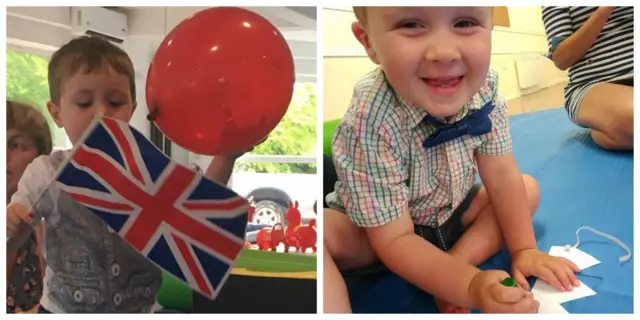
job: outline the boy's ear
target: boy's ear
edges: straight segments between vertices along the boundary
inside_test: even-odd
[[[62,124],[60,116],[60,107],[57,105],[52,101],[48,101],[47,104],[47,108],[51,116],[58,128],[62,128]]]
[[[351,27],[353,33],[356,38],[362,45],[365,49],[369,57],[375,64],[379,64],[379,60],[375,51],[371,44],[370,40],[364,28],[361,23],[356,21],[352,23]]]

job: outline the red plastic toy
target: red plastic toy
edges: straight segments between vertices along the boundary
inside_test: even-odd
[[[309,247],[316,253],[317,234],[315,228],[315,221],[313,221],[313,225],[310,224],[305,226],[301,225],[301,214],[298,208],[299,206],[297,201],[293,202],[289,201],[289,208],[284,218],[288,221],[287,231],[285,235],[285,252],[289,252],[290,247],[295,247],[295,252],[299,252],[304,253]]]
[[[286,244],[284,240],[285,236],[283,225],[281,223],[277,223],[270,229],[267,228],[260,230],[256,236],[256,242],[260,250],[268,251],[271,250],[275,251],[277,247],[280,243]]]
[[[294,252],[299,252],[304,253],[307,249],[311,248],[315,254],[317,251],[317,242],[316,219],[311,219],[309,225],[301,225],[301,214],[298,208],[299,206],[298,202],[289,201],[289,206],[285,216],[287,223],[286,233],[283,229],[282,224],[278,223],[271,229],[263,229],[256,235],[256,241],[260,250],[275,250],[280,243],[283,243],[285,252],[289,252],[291,248],[294,248]]]

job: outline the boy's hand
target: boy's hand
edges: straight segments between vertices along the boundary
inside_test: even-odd
[[[6,237],[9,239],[15,238],[23,233],[27,229],[32,227],[33,217],[31,213],[23,206],[19,204],[12,204],[7,207],[7,231]]]
[[[226,158],[226,159],[234,161],[245,154],[245,153],[250,152],[257,146],[265,142],[268,138],[268,136],[266,137],[260,141],[254,146],[245,150],[243,150],[237,153],[222,155],[217,156],[217,157]]]
[[[236,160],[241,156],[247,152],[253,150],[255,146],[239,152],[231,154],[223,155],[219,155],[215,156],[204,173],[205,176],[210,179],[224,185],[227,185],[230,179]],[[263,140],[256,144],[256,146],[264,142],[267,138],[266,136]]]
[[[529,286],[526,277],[531,276],[535,276],[551,285],[561,291],[571,291],[580,284],[575,274],[581,271],[574,263],[564,258],[551,256],[536,249],[527,249],[514,253],[512,260],[512,270],[514,278],[520,287],[528,290]]]
[[[480,311],[484,313],[538,313],[539,302],[533,300],[533,295],[529,292],[519,287],[508,287],[501,284],[502,281],[510,276],[506,272],[497,270],[481,271],[475,275],[471,282],[469,290],[471,297]]]

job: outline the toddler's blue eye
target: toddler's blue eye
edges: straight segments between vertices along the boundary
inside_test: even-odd
[[[407,28],[411,29],[420,28],[421,26],[418,22],[414,22],[408,21],[410,22],[404,22],[400,24],[400,27],[403,28]]]
[[[459,28],[467,28],[472,27],[477,25],[476,23],[470,20],[460,20],[454,24],[454,27]]]

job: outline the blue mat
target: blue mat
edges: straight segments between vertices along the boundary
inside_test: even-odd
[[[633,154],[607,152],[598,148],[590,138],[587,130],[577,127],[569,121],[563,108],[511,117],[511,128],[514,146],[514,153],[521,171],[532,176],[538,181],[541,191],[541,203],[534,219],[534,226],[539,249],[547,252],[552,245],[576,244],[575,231],[581,226],[589,226],[617,237],[633,250]],[[601,261],[599,265],[587,269],[577,277],[595,291],[597,295],[568,302],[562,305],[570,313],[633,313],[633,258],[622,265],[617,259],[627,253],[615,244],[588,231],[581,231],[581,249]],[[438,312],[431,296],[413,286],[392,273],[346,278],[354,313],[431,313]],[[500,269],[509,271],[510,257],[504,250],[482,265],[481,269]],[[535,279],[530,279],[531,286]]]

